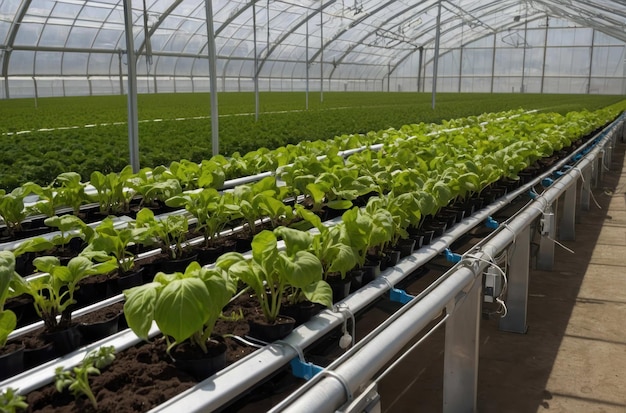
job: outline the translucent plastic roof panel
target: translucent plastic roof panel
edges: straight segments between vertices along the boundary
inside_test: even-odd
[[[441,49],[448,50],[471,44],[481,39],[494,39],[493,33],[512,32],[508,38],[496,41],[513,43],[521,41],[514,33],[526,26],[541,24],[586,27],[597,30],[596,40],[611,44],[617,41],[626,42],[626,4],[617,0],[511,0],[491,1],[469,0],[212,0],[217,56],[223,71],[233,76],[250,76],[250,66],[256,59],[258,72],[287,76],[300,71],[302,63],[327,65],[325,73],[351,73],[363,79],[379,79],[421,49],[433,50],[435,42],[439,9],[441,13],[439,28]],[[120,59],[124,60],[125,48],[124,2],[120,0],[0,0],[0,77],[44,75],[119,75]],[[144,65],[156,64],[159,75],[208,75],[205,64],[189,63],[208,58],[205,0],[127,0],[131,4],[134,45]],[[571,32],[582,38],[568,37],[565,32],[548,38],[549,44],[574,45],[579,42],[588,43],[593,30]],[[246,64],[228,64],[238,60],[246,60]]]

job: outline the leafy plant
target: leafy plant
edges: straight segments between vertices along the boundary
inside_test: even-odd
[[[10,251],[0,251],[0,348],[4,347],[9,335],[15,328],[17,324],[17,319],[15,313],[9,309],[4,309],[4,305],[11,292],[10,289],[11,284],[15,282],[16,279],[21,277],[15,272],[15,256]]]
[[[57,202],[57,193],[54,187],[50,185],[41,186],[32,182],[23,185],[32,185],[32,190],[39,198],[30,208],[29,214],[34,215],[37,213],[50,217],[54,216],[56,212]]]
[[[332,291],[326,282],[322,280],[322,267],[320,262],[312,253],[302,250],[294,245],[306,245],[306,240],[297,238],[307,236],[300,235],[295,232],[288,233],[281,229],[276,229],[278,233],[290,238],[289,243],[295,247],[288,251],[279,251],[277,245],[278,239],[272,231],[263,230],[252,239],[252,258],[248,260],[244,259],[242,255],[234,253],[228,253],[222,256],[235,261],[228,269],[228,273],[232,276],[242,280],[254,290],[259,301],[264,315],[268,323],[274,323],[280,312],[281,304],[285,290],[289,286],[301,289],[306,298],[313,302],[317,302],[326,305],[332,305]]]
[[[247,224],[250,234],[253,235],[257,232],[256,229],[257,221],[265,216],[269,216],[273,226],[277,227],[282,219],[289,220],[292,218],[292,209],[282,203],[287,194],[287,188],[283,187],[278,187],[275,177],[266,177],[255,183],[250,185],[238,185],[233,191],[236,204],[239,206],[239,214]]]
[[[182,192],[181,184],[167,168],[162,165],[152,168],[144,168],[134,177],[128,181],[129,185],[142,196],[141,206],[153,207],[158,206],[158,202],[164,202],[168,199]]]
[[[136,192],[128,182],[135,176],[130,165],[128,165],[118,173],[112,172],[106,175],[99,171],[94,171],[90,177],[90,183],[96,190],[96,194],[90,198],[99,204],[99,209],[102,214],[116,214],[129,211],[130,203]]]
[[[188,192],[172,197],[166,201],[166,205],[173,207],[179,207],[184,206],[186,210],[192,214],[197,220],[196,230],[202,233],[207,247],[212,246],[215,242],[220,233],[231,220],[233,216],[239,212],[240,208],[236,203],[232,192],[227,192],[223,194],[218,193],[216,189],[208,188],[200,191],[192,192]]]
[[[3,390],[0,390],[0,412],[5,413],[15,413],[21,410],[28,408],[28,404],[25,402],[26,398],[18,393],[15,389],[9,387]]]
[[[60,233],[51,238],[52,245],[58,246],[61,252],[65,252],[65,247],[73,238],[79,238],[88,243],[92,238],[95,231],[76,215],[63,215],[61,216],[55,216],[44,219],[44,224],[50,227],[57,228]]]
[[[32,188],[34,185],[32,183],[18,187],[9,193],[6,193],[4,190],[0,189],[0,216],[6,225],[9,235],[13,235],[17,231],[22,230],[22,223],[27,216],[28,213],[24,205],[24,198],[32,192]]]
[[[55,386],[58,392],[62,392],[67,387],[76,399],[83,395],[87,396],[94,408],[97,408],[97,402],[89,383],[89,375],[100,375],[101,369],[111,364],[115,358],[115,349],[112,345],[107,347],[102,347],[87,354],[81,363],[70,371],[64,370],[62,366],[55,368]]]
[[[138,228],[130,223],[122,228],[116,228],[113,219],[109,217],[101,222],[96,228],[96,234],[89,244],[83,251],[81,255],[89,257],[101,261],[99,258],[101,253],[114,257],[118,265],[118,271],[120,275],[127,274],[133,271],[135,255],[129,249],[129,245],[139,244],[145,241],[148,234],[148,228]]]
[[[319,259],[322,266],[323,279],[327,279],[328,275],[339,273],[342,279],[345,278],[347,272],[357,265],[358,259],[355,248],[351,245],[349,236],[343,223],[330,227],[323,225],[319,216],[300,205],[296,205],[297,214],[302,217],[304,221],[308,223],[320,232],[310,236],[311,239],[307,248],[311,252]]]
[[[167,351],[188,339],[206,353],[207,349],[206,344],[210,337],[216,321],[220,317],[222,310],[236,291],[236,283],[228,275],[223,266],[229,262],[221,258],[213,269],[203,268],[196,262],[192,262],[183,273],[178,272],[170,274],[157,273],[153,282],[132,288],[124,291],[125,298],[124,313],[130,328],[141,338],[147,340],[151,325],[154,320],[168,342]]]
[[[95,264],[86,257],[79,256],[71,259],[67,265],[61,265],[58,258],[54,256],[35,257],[33,263],[37,270],[47,273],[41,276],[27,281],[19,277],[14,284],[16,295],[26,293],[34,299],[34,306],[37,313],[44,322],[46,329],[51,330],[69,327],[71,322],[71,312],[67,309],[76,302],[74,296],[80,281],[91,275],[108,273],[116,268],[117,264],[112,260],[98,264]],[[56,320],[58,315],[62,315],[60,320]]]
[[[80,212],[80,206],[84,204],[88,199],[85,193],[86,184],[81,181],[81,176],[75,172],[65,172],[58,175],[55,180],[55,187],[57,192],[56,201],[59,205],[65,205],[71,207],[74,215],[78,216]]]
[[[145,239],[147,243],[151,239],[156,239],[163,253],[167,255],[172,259],[177,259],[184,256],[184,249],[185,237],[188,231],[188,219],[185,215],[177,214],[172,214],[160,219],[156,219],[153,212],[147,208],[142,208],[137,214],[136,223],[136,227],[140,229],[144,228],[147,230]]]

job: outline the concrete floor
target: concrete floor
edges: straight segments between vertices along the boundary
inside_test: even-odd
[[[478,396],[478,411],[486,413],[577,412],[626,413],[626,167],[624,160],[625,144],[620,142],[614,150],[612,166],[592,193],[600,208],[592,202],[590,211],[577,211],[576,240],[561,242],[575,253],[556,246],[553,271],[538,271],[531,265],[526,335],[498,331],[497,320],[481,321]],[[436,412],[442,410],[443,333],[438,331],[416,350],[413,357],[381,382],[379,387],[383,412]]]

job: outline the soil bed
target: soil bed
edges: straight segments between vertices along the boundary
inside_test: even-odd
[[[57,393],[53,383],[27,395],[28,412],[113,412],[117,413],[132,412],[144,412],[162,403],[198,383],[192,376],[176,368],[173,362],[166,352],[166,344],[164,338],[160,337],[148,342],[143,342],[118,354],[112,365],[102,371],[101,376],[90,376],[90,384],[98,402],[98,410],[94,409],[87,398],[83,396],[76,401],[69,392]],[[245,336],[248,332],[247,318],[258,312],[258,302],[247,295],[243,295],[230,304],[223,313],[227,316],[243,313],[244,318],[240,320],[219,320],[213,332],[218,335],[229,334]],[[226,338],[227,349],[226,354],[227,365],[231,364],[256,350],[256,348],[244,346],[232,339]]]

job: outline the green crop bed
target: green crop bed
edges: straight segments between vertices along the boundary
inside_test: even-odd
[[[319,93],[309,93],[309,110],[305,109],[305,93],[260,93],[260,120],[255,121],[254,95],[250,93],[220,93],[219,98],[220,153],[228,155],[237,151],[243,153],[262,147],[274,148],[303,140],[327,139],[341,134],[366,132],[422,122],[429,123],[483,113],[521,108],[563,113],[576,110],[601,108],[621,101],[622,96],[499,94],[438,94],[436,110],[431,109],[431,94],[358,92],[354,93],[325,92],[321,101]],[[0,188],[11,189],[27,181],[47,184],[60,173],[67,171],[79,172],[85,181],[92,171],[119,171],[129,162],[126,96],[99,96],[95,97],[78,97],[0,100]],[[140,165],[152,167],[183,158],[198,162],[211,156],[210,98],[207,93],[139,95]]]

